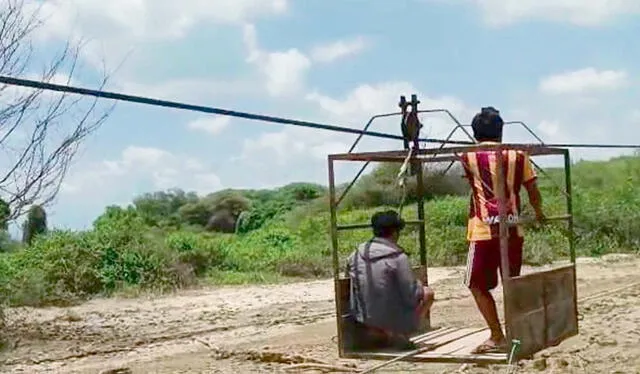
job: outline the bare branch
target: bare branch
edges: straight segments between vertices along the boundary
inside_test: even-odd
[[[60,189],[71,162],[83,140],[98,129],[112,111],[115,104],[100,110],[98,98],[88,99],[66,93],[53,93],[38,89],[29,89],[0,85],[0,157],[4,157],[0,162],[0,197],[10,205],[11,213],[10,220],[14,220],[22,215],[27,207],[33,204],[44,206],[54,201]],[[62,79],[70,84],[76,72],[82,45],[68,42],[47,66],[35,67],[32,38],[43,24],[38,11],[27,14],[24,0],[5,0],[0,7],[0,74],[8,76],[34,75],[36,69],[41,69],[40,80],[59,83]],[[108,79],[106,73],[98,88],[103,89]]]

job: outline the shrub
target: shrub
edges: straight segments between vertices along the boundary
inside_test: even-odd
[[[176,232],[168,235],[165,240],[165,244],[168,249],[177,252],[177,259],[182,263],[190,265],[196,276],[204,275],[208,269],[221,266],[225,261],[227,247],[230,237],[221,235],[217,236],[210,236],[201,234],[186,232]]]
[[[32,241],[37,236],[46,233],[47,229],[47,216],[45,210],[41,206],[37,205],[33,205],[29,210],[27,217],[23,225],[23,243],[27,245],[31,245]]]
[[[131,287],[163,291],[192,284],[200,279],[234,283],[274,281],[287,277],[326,277],[332,272],[331,244],[329,233],[328,199],[323,187],[307,184],[292,184],[276,190],[222,191],[202,198],[178,192],[145,195],[129,207],[108,207],[95,221],[92,229],[82,232],[54,230],[35,237],[29,247],[23,249],[5,236],[0,237],[0,304],[27,305],[62,304]],[[612,252],[639,252],[640,243],[640,158],[620,158],[607,163],[607,169],[600,163],[578,163],[574,168],[574,214],[577,255],[596,256]],[[463,265],[467,256],[466,227],[469,199],[459,179],[443,179],[432,173],[424,177],[430,184],[426,196],[426,247],[429,266]],[[379,210],[396,208],[402,196],[395,184],[396,168],[387,166],[378,168],[353,187],[338,215],[339,224],[368,223],[372,214]],[[540,265],[568,255],[565,223],[559,222],[541,227],[526,228],[525,264]],[[547,173],[552,180],[539,179],[547,215],[564,213],[565,201],[557,186],[562,184],[561,172],[551,169]],[[371,229],[341,230],[338,236],[340,266],[357,245],[371,238]],[[205,228],[215,213],[228,212],[232,225],[238,223],[238,234],[209,233]],[[414,263],[419,263],[417,226],[409,225],[399,240]],[[416,205],[410,203],[415,185],[409,184],[407,204],[402,215],[409,220],[417,218]],[[532,214],[523,195],[524,215]],[[244,217],[237,222],[239,212],[244,212]]]

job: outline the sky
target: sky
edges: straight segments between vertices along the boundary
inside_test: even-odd
[[[105,70],[109,74],[105,90],[357,128],[362,128],[371,115],[396,111],[399,95],[418,94],[423,109],[445,108],[466,124],[482,106],[498,107],[506,121],[524,121],[547,143],[640,143],[639,76],[640,45],[640,3],[636,0],[136,0],[25,0],[29,6],[38,5],[44,21],[34,34],[35,53],[45,60],[67,41],[84,41],[73,85],[96,89]],[[50,226],[72,229],[86,229],[108,204],[128,204],[141,193],[176,188],[206,194],[225,188],[270,188],[297,181],[327,184],[327,154],[347,152],[356,135],[345,134],[120,102],[100,129],[83,144],[63,184],[56,203],[48,209]],[[454,124],[443,115],[422,115],[423,135],[444,138]],[[359,144],[357,151],[401,149],[402,142],[367,138]],[[622,151],[585,149],[572,151],[572,159],[607,159]],[[505,133],[505,141],[534,142],[522,128],[510,126]],[[400,133],[398,119],[374,122],[370,130]],[[337,177],[340,182],[352,179],[356,165],[340,165]]]

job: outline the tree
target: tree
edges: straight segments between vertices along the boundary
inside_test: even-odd
[[[190,225],[198,225],[204,227],[206,226],[213,213],[213,209],[205,203],[201,201],[190,203],[184,205],[179,209],[178,213],[181,221],[185,222]]]
[[[9,204],[5,201],[1,199],[0,200],[0,231],[7,231],[8,229],[8,225],[9,217],[11,216],[11,212]]]
[[[187,193],[180,189],[172,189],[167,191],[161,191],[144,194],[134,199],[133,203],[137,211],[144,217],[146,224],[153,226],[174,226],[178,225],[180,216],[179,212],[184,205],[191,204],[196,204],[199,200],[197,194],[194,192]],[[208,216],[203,222],[207,222]]]
[[[29,210],[27,217],[23,225],[23,244],[30,245],[35,237],[39,235],[47,233],[47,217],[44,208],[39,205],[33,205]]]
[[[236,223],[241,213],[250,209],[251,205],[251,201],[238,192],[230,190],[225,190],[208,196],[203,199],[203,203],[210,208],[211,215],[207,222],[205,228],[209,231],[232,233],[236,232]]]
[[[37,202],[41,206],[45,206],[54,200],[81,141],[99,128],[114,107],[98,110],[98,98],[84,99],[65,93],[54,93],[40,89],[21,88],[0,84],[0,154],[5,158],[0,160],[0,193],[11,208],[8,220],[14,220],[23,214],[25,208]],[[69,84],[73,78],[82,44],[69,42],[44,66],[38,66],[41,56],[34,56],[33,40],[43,23],[39,10],[33,11],[32,3],[27,4],[22,0],[4,0],[0,6],[0,75],[14,77],[32,76],[41,70],[39,79],[44,82]],[[105,87],[106,73],[99,87]]]

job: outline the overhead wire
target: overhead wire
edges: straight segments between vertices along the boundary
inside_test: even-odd
[[[197,105],[153,98],[85,88],[6,76],[0,76],[0,83],[16,86],[75,94],[155,106],[241,118],[246,119],[304,127],[383,138],[398,140],[405,139],[400,135],[391,134],[381,132],[360,130],[353,128],[314,122],[290,119],[275,116],[271,116],[201,105]],[[546,144],[547,147],[570,148],[597,148],[640,149],[640,144]],[[446,144],[472,145],[475,143],[468,141],[463,141],[428,138],[421,138],[419,142]]]
[[[154,98],[119,93],[51,83],[5,76],[0,76],[0,83],[29,88],[62,92],[128,102],[197,112],[220,115],[267,122],[311,128],[383,138],[398,140],[405,140],[401,135],[390,134],[381,132],[360,130],[355,128],[291,119],[280,117],[219,108],[158,99]],[[439,139],[423,138],[419,141],[429,143],[443,143],[444,141]],[[465,145],[471,143],[463,141],[452,141],[446,143]]]

